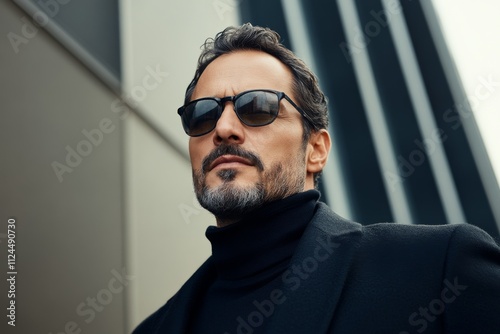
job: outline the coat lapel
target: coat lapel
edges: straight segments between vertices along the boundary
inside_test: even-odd
[[[327,333],[329,328],[345,282],[351,263],[351,259],[362,232],[360,224],[350,222],[336,215],[324,204],[320,202],[320,206],[304,234],[291,261],[289,269],[282,276],[283,286],[282,291],[284,297],[280,305],[276,305],[275,312],[269,319],[268,333]]]
[[[166,312],[157,327],[155,328],[154,333],[188,333],[190,317],[194,314],[196,306],[203,297],[204,292],[207,290],[209,285],[216,278],[216,272],[214,266],[209,258],[191,277],[181,288],[173,298],[169,302],[168,308]]]

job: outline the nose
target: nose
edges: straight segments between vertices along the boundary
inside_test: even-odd
[[[244,140],[244,126],[239,119],[234,110],[234,106],[232,102],[229,101],[224,104],[224,109],[218,121],[214,130],[213,137],[214,144],[218,146],[224,143],[227,144],[242,144]]]

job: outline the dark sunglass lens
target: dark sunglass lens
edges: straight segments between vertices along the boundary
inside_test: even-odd
[[[214,100],[207,99],[203,100],[195,101],[186,106],[182,119],[184,127],[189,136],[199,136],[208,133],[214,129],[219,116],[219,104]]]
[[[279,111],[279,102],[278,97],[274,92],[258,91],[253,92],[249,92],[242,95],[236,100],[235,108],[241,120],[246,124],[252,126],[259,126],[268,124],[274,121]]]

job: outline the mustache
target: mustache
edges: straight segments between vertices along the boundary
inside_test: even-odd
[[[263,163],[258,155],[252,152],[245,150],[239,146],[235,145],[220,145],[209,153],[202,161],[202,170],[205,174],[209,167],[215,160],[221,156],[226,155],[231,155],[238,156],[247,160],[253,165],[256,166],[259,171],[263,171],[264,169]]]

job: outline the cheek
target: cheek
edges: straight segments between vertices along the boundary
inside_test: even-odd
[[[192,167],[195,169],[199,169],[201,165],[201,163],[204,157],[207,153],[203,156],[203,149],[201,144],[197,140],[191,139],[189,143],[189,153]]]
[[[261,146],[266,148],[261,152],[261,157],[265,166],[268,167],[277,163],[281,163],[285,168],[289,166],[289,164],[296,160],[297,157],[302,154],[303,149],[302,144],[302,132],[299,134],[294,133],[292,134],[284,134],[272,141],[268,141]]]

